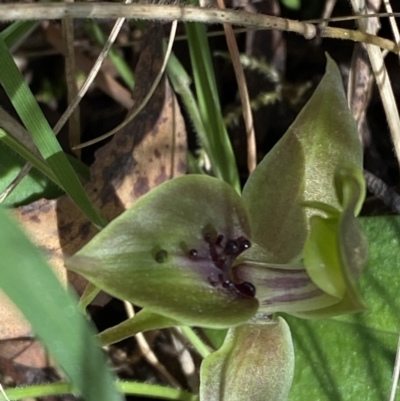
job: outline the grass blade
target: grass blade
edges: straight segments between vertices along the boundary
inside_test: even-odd
[[[18,69],[4,41],[0,39],[0,81],[23,123],[32,136],[33,140],[38,148],[41,154],[64,190],[74,201],[77,205],[97,227],[104,227],[106,222],[93,205],[84,190],[76,174],[54,135],[52,130],[40,109],[28,86],[25,82],[22,75]]]
[[[4,209],[0,207],[0,247],[2,255],[0,262],[0,286],[21,311],[31,324],[35,333],[41,338],[55,359],[65,371],[86,401],[121,401],[102,352],[94,338],[94,331],[84,317],[77,309],[77,302],[62,286],[46,263],[44,257],[26,237],[9,216]]]
[[[185,25],[188,41],[195,85],[200,113],[203,123],[208,134],[208,140],[204,147],[209,150],[208,156],[209,156],[214,174],[234,187],[240,193],[240,185],[235,157],[233,151],[231,144],[223,119],[219,102],[218,93],[212,63],[211,56],[204,25],[197,23],[186,23]]]

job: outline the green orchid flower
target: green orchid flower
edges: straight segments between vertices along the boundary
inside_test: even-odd
[[[118,298],[127,300],[144,309],[137,316],[141,329],[182,325],[230,329],[222,347],[204,360],[201,371],[200,399],[205,401],[286,400],[289,391],[294,367],[293,348],[289,329],[284,319],[273,317],[277,311],[305,318],[325,317],[362,310],[364,304],[355,287],[366,261],[366,244],[356,219],[365,196],[365,186],[362,174],[362,151],[354,121],[347,107],[339,72],[333,61],[328,56],[327,71],[312,97],[284,136],[250,176],[240,197],[228,184],[208,176],[190,175],[173,179],[159,186],[141,198],[134,206],[112,222],[81,250],[66,261],[66,267],[78,273],[100,288]]]

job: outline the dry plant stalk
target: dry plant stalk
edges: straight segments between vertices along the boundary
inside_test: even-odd
[[[247,140],[247,161],[249,173],[250,173],[256,168],[257,162],[256,141],[255,136],[255,132],[252,113],[248,90],[246,81],[242,65],[240,61],[240,55],[232,25],[226,23],[223,24],[228,48],[230,53],[235,74],[238,86],[239,94],[242,106],[242,113],[244,121]],[[226,9],[224,0],[216,0],[220,9]]]
[[[298,33],[309,39],[319,36],[323,38],[336,38],[372,44],[397,54],[399,53],[398,45],[392,41],[365,32],[328,27],[322,27],[317,30],[316,26],[312,24],[273,16],[269,16],[230,9],[223,10],[190,6],[174,5],[142,4],[100,3],[37,3],[31,4],[9,3],[0,5],[0,21],[21,20],[33,20],[73,18],[91,18],[102,19],[119,18],[166,21],[186,21],[208,23],[225,23],[259,29],[273,29]]]
[[[94,139],[78,145],[72,149],[81,149],[88,146],[92,145],[101,141],[108,138],[118,132],[122,129],[134,119],[144,108],[150,100],[153,94],[157,88],[165,72],[172,49],[175,36],[177,28],[177,21],[175,20],[172,24],[168,43],[164,58],[163,63],[152,85],[144,99],[124,121],[116,127],[110,131]]]
[[[379,48],[367,44],[366,47],[369,57],[371,65],[380,94],[388,123],[397,159],[400,164],[400,119],[390,80],[384,63],[384,59],[381,51]],[[352,7],[357,14],[368,14],[368,10],[366,7],[364,0],[351,0]],[[360,29],[365,32],[369,30],[369,25],[368,20],[360,19],[358,22]]]

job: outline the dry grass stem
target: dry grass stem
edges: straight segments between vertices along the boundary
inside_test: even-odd
[[[31,163],[26,163],[21,169],[18,174],[2,193],[0,193],[0,205],[7,198],[18,185],[22,180],[30,171],[32,167]]]
[[[400,36],[399,31],[397,26],[396,21],[394,16],[390,16],[389,19],[389,20],[393,34],[393,36],[397,45],[399,45],[400,43]],[[393,12],[393,10],[389,0],[383,0],[384,5],[386,10],[388,14],[392,14]]]
[[[128,110],[133,107],[134,101],[133,103],[131,92],[123,86],[114,78],[108,73],[100,69],[95,77],[95,82],[98,88],[101,90],[123,107]],[[50,23],[45,29],[45,35],[48,42],[54,47],[55,51],[62,54],[66,54],[66,50],[62,40],[61,34],[59,29],[55,23]],[[77,68],[90,75],[94,65],[93,60],[86,56],[83,50],[76,48],[75,51],[75,55]],[[66,111],[65,117],[61,118],[64,120],[74,108],[70,106],[71,110]],[[83,97],[82,87],[77,97]],[[73,102],[77,101],[76,97]],[[55,126],[58,130],[59,127]]]
[[[112,130],[103,135],[99,137],[81,144],[75,147],[74,149],[80,149],[92,145],[109,137],[113,135],[120,130],[129,123],[142,111],[149,101],[160,82],[164,73],[171,53],[174,40],[177,28],[177,21],[173,21],[172,23],[170,35],[164,59],[163,64],[149,91],[146,96],[143,100],[141,104],[120,124]]]
[[[226,37],[227,44],[232,61],[233,66],[238,86],[239,94],[242,106],[242,113],[245,125],[245,129],[247,140],[247,161],[249,173],[250,173],[256,168],[257,162],[256,142],[252,112],[251,107],[247,85],[242,65],[240,60],[240,56],[234,32],[231,24],[224,23],[223,25]],[[224,0],[216,0],[220,9],[226,9]]]
[[[252,13],[230,9],[223,10],[215,9],[206,9],[192,6],[145,4],[85,3],[40,3],[28,4],[10,3],[8,4],[0,4],[0,21],[19,20],[42,20],[44,15],[49,19],[60,19],[68,17],[75,18],[93,18],[102,19],[119,18],[167,21],[191,21],[207,23],[227,23],[259,29],[274,29],[298,33],[309,39],[317,37],[317,28],[311,23]],[[392,41],[362,32],[337,28],[325,27],[319,33],[321,37],[342,39],[372,44],[392,52],[399,53],[398,45]]]
[[[61,129],[74,111],[77,107],[91,85],[93,81],[97,75],[111,47],[120,31],[121,27],[125,20],[125,18],[118,18],[109,36],[105,45],[92,68],[85,82],[79,91],[76,96],[62,116],[54,128],[54,132],[57,134]],[[72,149],[77,150],[81,148],[77,147],[73,146]],[[126,0],[126,4],[131,3],[131,0]]]
[[[143,333],[137,333],[135,336],[139,348],[141,353],[148,363],[152,366],[163,376],[168,380],[170,384],[177,388],[181,388],[180,384],[169,372],[164,365],[160,362],[148,343]],[[131,303],[127,301],[124,301],[124,305],[128,318],[133,318],[135,315],[134,309]]]
[[[65,60],[65,69],[68,104],[72,103],[78,92],[78,88],[76,80],[76,69],[74,45],[74,24],[73,19],[69,18],[62,19],[62,31],[66,49]],[[70,116],[68,129],[69,133],[70,148],[80,143],[80,113],[79,106],[77,105]],[[77,158],[80,158],[80,151],[76,151]],[[66,0],[66,2],[73,3],[75,0]]]
[[[317,29],[313,24],[271,16],[230,9],[223,10],[177,5],[141,4],[93,3],[37,3],[31,4],[9,3],[0,5],[0,21],[19,20],[42,20],[44,15],[48,19],[60,19],[68,17],[75,18],[86,18],[107,19],[124,17],[128,19],[168,21],[190,21],[208,23],[227,23],[259,29],[275,29],[283,31],[293,32],[303,35],[306,39],[311,39],[317,36]],[[330,27],[324,27],[320,33],[321,37],[342,39],[371,44],[399,54],[398,45],[392,41],[362,32]]]
[[[371,65],[380,94],[388,123],[397,159],[400,165],[400,121],[397,107],[389,77],[384,63],[384,59],[381,50],[377,47],[366,44],[367,51],[370,59]],[[355,13],[360,14],[364,14],[368,12],[366,8],[364,0],[350,0]],[[368,20],[362,19],[358,21],[360,29],[365,32],[368,31],[369,27]]]
[[[400,371],[400,333],[399,335],[396,356],[393,374],[392,379],[392,383],[391,392],[389,397],[389,401],[395,401],[399,379]]]

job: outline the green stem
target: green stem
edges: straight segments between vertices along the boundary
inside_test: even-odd
[[[86,287],[79,301],[78,308],[79,309],[81,313],[86,314],[86,309],[89,304],[93,301],[100,292],[101,290],[92,283],[89,282]]]
[[[181,329],[183,333],[187,338],[193,346],[203,358],[205,358],[211,353],[208,347],[204,343],[190,327],[186,326],[180,326]]]
[[[116,382],[119,391],[125,394],[159,398],[159,399],[185,401],[198,401],[198,396],[189,392],[181,390],[158,385],[121,381]],[[5,393],[9,400],[18,400],[28,398],[32,398],[66,394],[68,393],[77,394],[76,390],[71,383],[65,382],[63,383],[54,383],[9,389],[5,389]],[[6,401],[5,395],[0,392],[0,401]]]
[[[126,382],[117,382],[117,386],[119,390],[125,394],[134,395],[139,395],[147,397],[153,397],[157,398],[170,400],[189,401],[198,401],[198,396],[183,390],[157,385],[148,384],[144,383]]]

